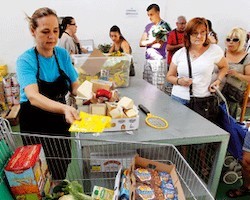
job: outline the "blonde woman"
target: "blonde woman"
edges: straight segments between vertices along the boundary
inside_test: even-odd
[[[227,35],[225,41],[226,48],[225,51],[225,56],[227,61],[229,65],[229,68],[227,74],[227,80],[231,77],[236,77],[249,83],[250,81],[250,56],[245,50],[245,45],[247,34],[245,30],[239,27],[236,27],[231,30]],[[230,114],[235,118],[237,117],[237,113],[239,106],[241,102],[237,102],[237,100],[232,97],[236,95],[231,95],[227,93],[228,89],[227,90],[225,86],[222,91],[223,93],[226,97],[228,101],[230,110]]]

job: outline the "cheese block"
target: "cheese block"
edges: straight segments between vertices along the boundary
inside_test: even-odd
[[[128,118],[132,118],[137,116],[138,113],[133,109],[128,109],[130,110],[126,110],[125,113],[126,114]]]
[[[123,118],[124,117],[124,113],[121,107],[118,106],[118,107],[110,111],[109,114],[111,117],[112,118]]]
[[[108,81],[100,80],[91,80],[91,81],[93,84],[92,91],[95,93],[98,91],[96,90],[103,89],[110,91],[112,86],[112,82]]]
[[[92,88],[93,87],[93,83],[92,83],[89,81],[86,80],[78,87],[77,92],[77,96],[82,97],[87,99],[91,99],[93,95]]]
[[[105,103],[100,103],[102,104],[91,104],[90,107],[90,112],[91,114],[100,115],[106,116],[106,111],[107,107]]]
[[[134,104],[133,100],[127,97],[122,97],[118,103],[118,107],[119,106],[127,110],[132,109],[134,105]]]

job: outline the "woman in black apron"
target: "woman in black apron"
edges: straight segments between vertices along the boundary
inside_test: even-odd
[[[67,167],[71,160],[71,149],[70,140],[66,139],[71,135],[68,130],[72,121],[79,119],[77,111],[72,107],[66,105],[65,95],[69,92],[75,91],[78,86],[77,82],[72,83],[71,79],[69,77],[60,66],[55,48],[59,35],[57,19],[55,12],[48,8],[43,8],[36,10],[30,19],[31,32],[37,43],[35,48],[24,55],[34,56],[37,68],[36,75],[36,82],[32,83],[29,85],[27,84],[22,87],[27,97],[28,101],[21,101],[20,118],[20,131],[23,133],[31,133],[31,137],[24,136],[22,137],[24,145],[33,144],[42,144],[45,154],[48,166],[54,180],[61,180],[66,178]],[[41,79],[41,61],[48,70],[56,65],[51,65],[45,66],[44,61],[41,60],[42,57],[55,61],[59,75],[54,81],[48,82]],[[33,63],[27,63],[23,62],[25,56],[21,55],[17,64],[17,75],[21,83],[25,82],[25,72],[20,68],[34,69],[27,67],[34,66],[34,62],[31,60],[27,60]],[[61,63],[66,62],[66,60],[62,60],[64,57],[59,54],[61,59]],[[48,136],[57,136],[56,139],[51,137]],[[45,137],[41,137],[38,135],[46,135]],[[43,72],[50,72],[43,69]],[[58,51],[63,52],[63,51],[57,48]],[[34,76],[34,71],[30,73]]]

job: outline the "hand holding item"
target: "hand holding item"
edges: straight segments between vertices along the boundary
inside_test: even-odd
[[[236,70],[232,69],[228,70],[227,74],[233,75],[237,76],[238,72]]]
[[[209,87],[209,91],[213,93],[214,92],[216,92],[216,89],[214,88],[219,88],[219,86],[221,82],[221,81],[217,79],[217,80],[212,83]]]
[[[80,120],[80,117],[78,111],[74,108],[70,106],[66,105],[65,104],[64,110],[65,118],[67,123],[71,124],[76,120]]]
[[[179,85],[189,87],[192,83],[192,79],[187,77],[182,77],[178,79],[178,83]]]

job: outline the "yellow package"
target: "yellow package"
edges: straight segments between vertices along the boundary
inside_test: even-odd
[[[90,132],[99,133],[103,132],[104,129],[107,128],[111,127],[111,117],[107,116],[95,115],[80,111],[80,116],[81,120],[79,122],[78,120],[74,121],[69,130],[71,132],[79,132],[88,133]]]
[[[93,190],[92,195],[91,197],[95,200],[112,200],[114,195],[114,191],[103,187],[98,186],[94,186]]]

